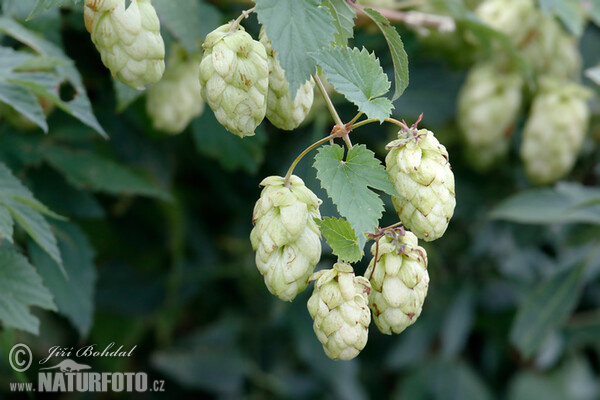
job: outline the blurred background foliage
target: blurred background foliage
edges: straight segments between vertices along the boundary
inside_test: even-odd
[[[252,210],[263,176],[282,175],[300,150],[328,133],[333,123],[322,103],[317,100],[309,121],[294,132],[281,132],[265,121],[255,137],[242,140],[226,132],[208,110],[177,137],[155,130],[145,108],[145,96],[111,80],[84,28],[81,3],[51,8],[25,24],[25,19],[37,3],[33,0],[2,0],[0,87],[10,82],[19,64],[15,57],[53,45],[32,69],[57,71],[59,97],[76,117],[59,110],[22,108],[24,119],[5,105],[0,126],[0,197],[17,191],[22,202],[13,207],[24,215],[15,228],[14,243],[3,239],[0,246],[0,287],[19,284],[2,276],[3,264],[20,265],[46,288],[24,302],[34,313],[24,321],[11,320],[0,309],[0,398],[9,397],[8,382],[36,379],[35,371],[15,376],[5,359],[13,343],[28,343],[37,359],[44,357],[51,346],[138,345],[130,359],[85,359],[98,371],[147,371],[153,379],[166,379],[166,393],[145,394],[144,398],[190,397],[224,399],[433,399],[590,400],[600,398],[600,195],[599,108],[596,100],[591,100],[592,125],[579,161],[564,182],[538,189],[527,182],[518,154],[522,122],[513,134],[509,158],[487,172],[470,168],[456,123],[457,95],[468,69],[486,50],[480,43],[501,41],[503,36],[474,20],[468,12],[478,1],[431,2],[434,11],[456,17],[457,32],[424,34],[398,23],[410,62],[410,86],[395,104],[395,117],[411,123],[424,112],[422,126],[432,130],[449,151],[456,182],[457,208],[446,235],[433,245],[424,243],[429,255],[430,289],[420,320],[399,336],[384,336],[372,327],[367,348],[351,362],[333,362],[324,355],[306,308],[309,289],[291,303],[284,303],[269,294],[255,266],[249,239]],[[176,41],[193,51],[208,32],[248,7],[248,1],[154,0],[168,51]],[[391,74],[391,62],[384,38],[365,21],[359,19],[353,45],[374,50]],[[354,142],[367,144],[383,160],[386,144],[396,133],[386,125],[370,125],[351,134]],[[599,62],[600,29],[582,20],[580,46],[585,71]],[[311,169],[312,157],[306,157],[295,171],[324,202],[321,210],[324,217],[337,214]],[[350,120],[356,112],[353,106],[334,95],[342,120]],[[397,222],[389,199],[381,227]],[[256,37],[260,28],[254,15],[243,24]],[[47,237],[42,215],[47,215],[58,245]],[[93,114],[80,101],[83,87],[87,90]],[[326,253],[318,268],[329,267],[336,259]],[[559,15],[569,1],[552,0]],[[583,77],[583,83],[598,92],[592,81]],[[355,267],[362,274],[369,259]],[[48,112],[47,133],[42,118]],[[27,35],[44,40],[36,44]]]

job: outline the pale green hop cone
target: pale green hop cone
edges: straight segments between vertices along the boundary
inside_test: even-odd
[[[543,79],[539,91],[534,100],[529,117],[524,127],[521,148],[521,157],[524,163],[526,174],[531,181],[537,184],[547,184],[552,183],[565,176],[573,167],[583,145],[589,122],[590,113],[587,101],[591,96],[590,90],[580,85],[553,79]]]
[[[367,343],[368,337],[368,328],[371,319],[371,315],[368,305],[368,297],[370,290],[370,285],[367,279],[361,276],[356,277],[350,264],[336,263],[331,270],[322,270],[315,273],[310,277],[310,281],[315,281],[314,290],[307,305],[310,314],[314,321],[313,328],[318,339],[321,343],[327,356],[334,360],[349,360],[357,356]]]
[[[131,87],[142,91],[146,84],[158,82],[162,77],[165,67],[164,61],[165,51],[164,43],[160,33],[160,25],[159,20],[150,0],[131,0],[129,7],[125,8],[125,0],[111,1],[86,0],[86,7],[84,14],[86,25],[91,31],[91,38],[101,56],[103,62],[114,77]]]
[[[417,237],[411,232],[400,229],[390,232],[378,240],[380,244],[373,244],[370,251],[374,257],[371,261],[364,276],[370,277],[371,291],[369,297],[369,305],[372,311],[374,321],[381,332],[385,334],[399,334],[415,322],[420,315],[427,293],[429,281],[429,276],[427,270],[427,255],[425,249],[419,246]]]
[[[266,50],[262,44],[254,39],[239,26],[234,30],[230,32],[231,23],[222,26],[208,34],[204,43],[204,54],[200,67],[200,80],[203,98],[213,111],[218,121],[229,131],[241,137],[254,135],[255,130],[265,117],[267,106],[267,100],[269,73]]]
[[[253,219],[254,226],[250,236],[252,246],[256,253],[256,264],[259,271],[264,277],[265,283],[270,292],[285,301],[291,301],[308,286],[308,279],[320,259],[321,253],[320,231],[314,219],[321,219],[319,207],[322,202],[307,188],[299,177],[291,176],[289,185],[285,186],[284,177],[272,176],[264,179],[261,183],[264,188],[254,208]]]
[[[267,100],[267,105],[266,116],[272,124],[281,129],[286,130],[292,130],[296,128],[303,122],[310,111],[313,103],[315,83],[312,77],[298,89],[295,99],[293,101],[290,92],[289,83],[285,77],[285,73],[277,58],[277,54],[273,48],[271,42],[266,35],[264,27],[260,31],[259,39],[266,49],[268,59],[269,71],[269,88]]]
[[[475,11],[477,15],[481,20],[495,29],[507,35],[514,45],[519,48],[525,45],[535,31],[539,22],[540,13],[536,6],[534,0],[486,0],[479,5]]]
[[[455,197],[454,176],[451,170],[446,148],[436,139],[432,132],[425,129],[418,130],[414,128],[400,130],[398,139],[389,143],[386,148],[390,150],[386,158],[386,169],[400,197],[393,196],[392,201],[403,225],[421,239],[428,241],[436,240],[443,235],[454,212],[455,204]]]
[[[523,80],[519,72],[504,71],[493,63],[482,63],[476,65],[471,69],[458,97],[458,123],[467,147],[467,152],[470,162],[477,168],[481,170],[487,169],[508,153],[510,139],[521,105]]]
[[[194,118],[202,114],[204,107],[204,102],[201,95],[201,88],[198,78],[201,55],[188,55],[184,49],[178,46],[173,46],[172,53],[169,58],[164,76],[159,82],[150,87],[147,93],[146,106],[148,114],[152,119],[154,128],[168,133],[175,134],[182,132]]]

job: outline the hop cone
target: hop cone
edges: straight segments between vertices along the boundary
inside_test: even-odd
[[[391,198],[402,223],[418,237],[427,241],[434,241],[443,235],[453,214],[455,205],[454,176],[450,168],[446,148],[438,142],[433,133],[425,129],[419,130],[412,128],[401,130],[398,135],[398,139],[391,142],[386,146],[390,150],[386,158],[386,168],[391,180],[400,196]]]
[[[286,301],[292,301],[308,284],[308,279],[321,255],[320,231],[313,218],[320,218],[319,207],[321,201],[307,188],[299,177],[293,175],[287,187],[283,177],[272,176],[265,179],[260,183],[264,188],[255,206],[253,216],[254,227],[249,238],[256,253],[256,263],[260,272],[264,277],[266,286],[271,293]]]
[[[202,86],[202,96],[214,112],[217,119],[227,130],[241,137],[254,135],[254,131],[264,118],[266,113],[269,73],[266,50],[260,42],[256,41],[240,27],[230,32],[231,23],[222,26],[208,34],[204,43],[204,55],[200,67],[200,82]]]
[[[277,58],[277,54],[272,47],[271,41],[268,38],[263,27],[260,33],[259,39],[266,49],[269,68],[269,89],[267,99],[267,105],[266,116],[272,124],[281,129],[288,130],[292,130],[298,127],[305,119],[310,110],[313,103],[314,91],[315,84],[312,78],[300,87],[297,92],[294,100],[292,100],[288,82],[284,72]]]
[[[390,8],[395,5],[396,1],[397,0],[359,0],[356,2],[362,5],[374,7],[379,8]]]
[[[524,163],[526,172],[530,180],[538,184],[546,184],[551,183],[561,178],[571,170],[583,145],[589,121],[589,110],[586,100],[591,96],[587,89],[575,83],[565,83],[559,80],[546,79],[541,82],[541,90],[535,97],[529,117],[524,128],[521,149],[521,157]]]
[[[100,53],[103,62],[116,78],[133,88],[141,90],[146,84],[158,82],[162,77],[165,67],[164,62],[165,50],[163,40],[160,34],[160,22],[150,0],[131,0],[129,7],[125,9],[125,0],[86,0],[86,7],[84,14],[86,26],[91,32],[91,38]]]
[[[418,245],[417,237],[409,231],[397,230],[379,239],[379,244],[372,245],[371,252],[374,257],[371,261],[365,275],[370,276],[371,290],[369,301],[375,323],[381,332],[385,334],[398,334],[414,323],[421,313],[423,304],[428,291],[429,277],[427,270],[427,255],[424,249]]]
[[[151,87],[148,91],[146,104],[148,113],[152,119],[154,128],[173,134],[177,134],[184,130],[192,119],[203,113],[204,105],[201,94],[201,88],[198,78],[200,57],[196,55],[188,56],[184,49],[180,47],[174,47],[170,56],[165,73],[161,81]]]
[[[458,97],[458,123],[465,139],[470,160],[477,168],[486,169],[508,152],[509,142],[509,137],[512,132],[521,104],[521,96],[523,81],[519,73],[499,70],[493,63],[483,63],[475,66],[471,69]]]
[[[314,291],[307,304],[309,312],[314,321],[313,328],[327,356],[335,360],[349,360],[357,356],[366,344],[368,337],[368,327],[371,317],[368,305],[368,295],[370,291],[370,285],[365,277],[355,277],[352,267],[344,263],[335,263],[332,270],[322,270],[315,273],[309,279],[315,282]]]
[[[480,19],[495,29],[507,35],[516,47],[520,48],[531,38],[532,32],[534,32],[538,23],[539,13],[535,5],[534,0],[486,0],[477,7],[476,12]]]

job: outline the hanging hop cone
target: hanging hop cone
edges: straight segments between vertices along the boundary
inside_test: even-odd
[[[280,64],[277,58],[277,54],[273,48],[271,42],[266,35],[264,27],[260,31],[259,39],[266,49],[269,68],[269,87],[267,99],[267,105],[266,116],[272,124],[281,129],[286,130],[292,130],[296,128],[304,121],[310,110],[313,103],[314,91],[315,84],[312,77],[298,89],[295,99],[292,100],[288,81],[285,77],[285,73]]]
[[[315,281],[314,291],[307,304],[309,312],[314,321],[313,326],[316,335],[328,357],[335,360],[349,360],[357,356],[367,343],[368,337],[368,328],[371,318],[368,302],[368,295],[370,291],[370,283],[362,276],[356,277],[350,264],[336,263],[331,270],[322,270],[315,273],[310,277],[310,281]]]
[[[165,73],[161,81],[150,87],[147,93],[146,107],[155,129],[164,131],[168,133],[175,134],[182,132],[194,118],[202,114],[204,107],[204,102],[201,95],[201,87],[198,79],[200,56],[196,55],[188,55],[184,49],[178,46],[173,46],[171,55],[168,61]]]
[[[424,301],[427,294],[429,279],[427,268],[427,255],[424,249],[418,245],[418,238],[412,232],[399,229],[388,233],[380,239],[378,245],[374,243],[370,251],[374,255],[364,276],[370,277],[371,291],[369,298],[369,304],[373,314],[373,318],[380,331],[385,334],[398,334],[414,323],[421,313]]]
[[[163,40],[160,34],[160,22],[150,0],[131,0],[129,7],[125,9],[125,0],[86,0],[84,14],[85,25],[91,33],[92,40],[100,54],[104,64],[118,80],[135,89],[142,90],[146,84],[158,82],[162,77],[165,67],[164,63],[165,49]]]
[[[551,76],[565,79],[577,77],[581,72],[582,62],[578,47],[577,39],[567,32],[556,19],[541,12],[538,12],[538,22],[531,35],[521,50],[521,54],[525,60],[532,68],[533,72],[537,75]]]
[[[307,188],[299,177],[291,175],[290,184],[286,185],[283,177],[272,176],[264,179],[261,183],[264,188],[254,208],[253,219],[254,227],[250,236],[252,246],[256,253],[256,264],[260,272],[264,277],[266,286],[270,292],[285,301],[291,301],[308,286],[308,279],[320,259],[321,254],[320,231],[313,218],[321,218],[319,208],[321,201]]]
[[[395,208],[404,226],[410,230],[418,237],[427,241],[434,241],[443,235],[454,212],[455,204],[454,176],[451,170],[446,148],[438,142],[433,133],[425,129],[418,130],[414,128],[402,129],[398,135],[398,139],[389,143],[386,148],[390,150],[386,158],[386,169],[400,197],[393,196],[392,200]]]
[[[526,173],[530,180],[537,184],[546,184],[554,182],[567,174],[572,168],[582,147],[588,127],[590,113],[587,103],[587,99],[592,96],[588,89],[575,83],[566,83],[560,80],[550,79],[541,80],[540,90],[534,100],[529,117],[524,127],[521,148],[521,157],[524,163]]]
[[[507,35],[514,45],[521,49],[531,37],[536,28],[539,21],[539,12],[536,7],[534,0],[487,0],[480,4],[475,11],[477,15],[481,20],[495,29]]]
[[[203,98],[214,112],[217,119],[227,130],[241,137],[252,136],[256,128],[262,121],[266,114],[268,86],[268,66],[266,50],[260,42],[255,41],[241,26],[230,32],[231,22],[220,27],[208,34],[204,43],[204,54],[200,67],[200,80]]]
[[[471,69],[458,97],[458,123],[467,146],[467,152],[470,160],[475,167],[482,170],[487,169],[507,154],[509,147],[509,142],[521,105],[523,80],[519,72],[502,71],[493,63],[484,63],[476,65]]]

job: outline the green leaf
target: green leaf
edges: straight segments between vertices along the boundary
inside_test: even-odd
[[[16,51],[10,48],[0,47],[0,101],[9,105],[16,111],[41,128],[44,132],[48,132],[48,128],[43,110],[36,97],[32,92],[18,83],[11,81],[11,79],[14,75],[14,70],[29,59],[35,56],[24,52]]]
[[[334,19],[334,25],[337,31],[335,35],[335,43],[342,46],[346,46],[349,39],[354,37],[354,20],[356,17],[356,12],[354,8],[348,4],[347,0],[324,0],[322,4],[328,8]]]
[[[94,308],[93,302],[95,290],[96,273],[93,261],[95,254],[85,234],[77,225],[70,223],[58,223],[56,227],[59,240],[59,247],[63,258],[63,262],[68,278],[63,274],[59,273],[60,267],[35,244],[30,243],[29,252],[32,262],[36,267],[45,284],[53,295],[59,313],[67,317],[72,324],[76,327],[82,337],[87,336],[92,325]]]
[[[116,195],[139,195],[153,197],[168,201],[172,200],[171,195],[166,191],[149,182],[145,179],[126,168],[109,159],[103,158],[92,153],[77,151],[71,151],[57,147],[47,149],[45,157],[50,164],[65,176],[68,181],[76,187],[88,189],[88,190],[105,192]]]
[[[27,331],[37,335],[39,331],[39,320],[30,313],[30,306],[36,306],[55,311],[56,307],[52,299],[52,295],[44,285],[40,277],[24,256],[20,254],[12,247],[2,246],[0,250],[0,319],[5,327],[10,327]]]
[[[387,98],[382,98],[389,90],[391,84],[388,80],[378,60],[373,53],[369,54],[366,49],[359,50],[336,46],[331,48],[323,49],[311,55],[327,75],[328,81],[334,86],[336,90],[357,106],[359,110],[371,118],[375,118],[382,121],[390,116],[393,105]]]
[[[409,82],[408,57],[404,49],[404,46],[400,36],[394,26],[384,17],[378,12],[368,8],[363,9],[363,11],[368,17],[372,19],[382,32],[388,44],[392,58],[394,67],[395,87],[394,93],[392,98],[392,102],[400,97],[408,86]]]
[[[199,153],[216,160],[227,170],[244,170],[251,173],[256,173],[264,158],[264,147],[266,140],[266,134],[261,126],[259,126],[254,136],[247,137],[242,140],[225,130],[221,124],[219,124],[212,112],[206,112],[199,118],[195,119],[192,123],[192,129],[196,147]]]
[[[116,112],[122,112],[144,94],[144,91],[134,89],[118,80],[113,78],[112,81],[115,93],[116,101]]]
[[[349,222],[344,219],[325,217],[323,220],[315,219],[321,230],[322,235],[326,239],[327,243],[332,249],[334,255],[349,263],[357,262],[362,258],[363,254],[361,247],[359,245],[356,235]]]
[[[584,71],[585,76],[591,80],[597,85],[600,85],[600,66],[596,66],[594,67],[588,68],[588,69]]]
[[[106,138],[106,133],[97,120],[93,112],[91,103],[81,77],[72,60],[59,47],[7,17],[0,17],[0,31],[27,45],[40,55],[64,61],[65,65],[56,67],[57,76],[53,81],[50,74],[35,75],[35,79],[31,79],[26,87],[33,92],[48,98],[64,111],[76,118]],[[74,88],[75,94],[72,100],[63,102],[60,98],[59,89],[61,85],[55,83],[69,84]],[[21,75],[14,78],[22,85],[25,85],[27,81]]]
[[[36,5],[27,18],[28,21],[40,15],[45,11],[53,7],[61,6],[67,3],[72,3],[77,4],[81,0],[37,0]]]
[[[321,0],[256,0],[256,11],[259,21],[265,28],[267,35],[272,42],[274,50],[278,52],[278,58],[285,73],[286,78],[290,84],[290,91],[294,98],[300,86],[308,80],[310,76],[316,72],[316,62],[308,54],[327,46],[334,41],[336,32],[333,19],[327,8],[319,5]]]
[[[579,0],[539,0],[540,8],[549,14],[557,16],[561,21],[575,36],[582,36],[585,25],[584,13]]]
[[[346,218],[357,235],[359,246],[362,250],[366,241],[365,234],[375,231],[384,209],[383,202],[378,195],[368,188],[382,190],[391,195],[398,195],[391,183],[385,170],[380,161],[376,159],[374,153],[367,149],[365,145],[354,146],[348,153],[344,162],[344,148],[338,145],[328,145],[320,148],[315,158],[314,166],[317,170],[317,177],[320,181],[322,186],[336,205],[339,213]]]
[[[532,189],[528,191],[521,192],[501,202],[490,214],[491,219],[499,219],[523,223],[542,224],[565,223],[589,223],[600,224],[600,189],[582,186],[578,184],[560,184],[553,188]]]
[[[161,24],[182,44],[189,53],[197,53],[200,49],[201,40],[209,33],[218,27],[221,19],[221,13],[213,6],[203,1],[191,0],[180,0],[176,1],[168,0],[153,0],[152,4],[155,8],[161,20]]]
[[[8,209],[1,205],[0,206],[0,240],[5,239],[12,243],[13,243],[13,236],[14,222]]]
[[[12,173],[4,164],[0,163],[0,206],[9,211],[11,219],[17,222],[32,238],[37,243],[60,265],[62,265],[61,255],[56,242],[56,239],[48,223],[41,214],[43,214],[53,217],[63,218],[51,211],[45,206],[34,198],[32,194]]]
[[[581,279],[585,263],[575,268],[560,271],[534,288],[520,308],[513,323],[510,334],[510,341],[527,357],[532,356],[542,343],[547,334],[553,329],[563,323],[573,310],[577,303],[581,292]]]

